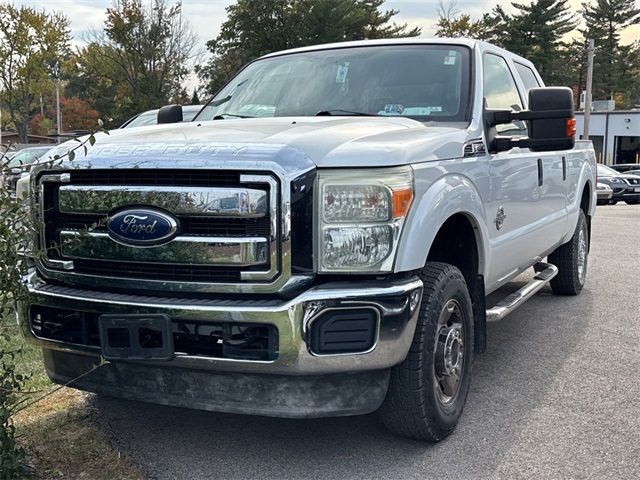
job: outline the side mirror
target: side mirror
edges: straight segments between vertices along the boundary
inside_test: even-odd
[[[165,124],[178,123],[183,121],[183,113],[181,105],[167,105],[159,109],[157,116],[157,124]]]
[[[570,88],[562,87],[541,87],[529,89],[529,110],[517,112],[506,110],[485,110],[485,123],[487,128],[489,148],[492,152],[505,151],[517,146],[537,151],[569,150],[575,146],[576,122],[574,117],[573,94]],[[500,137],[495,134],[495,125],[509,123],[515,120],[527,121],[529,137],[523,138]]]

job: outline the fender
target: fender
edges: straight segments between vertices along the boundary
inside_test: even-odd
[[[425,263],[435,237],[447,219],[456,214],[461,213],[467,216],[474,227],[478,247],[479,275],[486,275],[488,235],[485,223],[486,216],[480,193],[472,182],[464,175],[457,173],[449,173],[441,176],[431,183],[425,179],[420,179],[416,171],[416,190],[414,204],[408,217],[399,246],[395,269],[397,272],[415,270],[423,267]],[[439,173],[443,171],[432,164],[425,169]],[[422,174],[427,173],[423,169]]]
[[[572,151],[568,153],[569,167],[569,171],[579,172],[575,181],[568,185],[567,198],[567,229],[563,238],[560,244],[568,242],[572,237],[578,221],[578,214],[581,204],[582,194],[586,185],[590,190],[589,206],[586,214],[592,217],[595,213],[597,196],[595,186],[595,156],[592,150],[586,149],[576,151]],[[586,153],[588,157],[586,162],[582,156]]]

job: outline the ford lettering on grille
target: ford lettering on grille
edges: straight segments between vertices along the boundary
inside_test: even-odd
[[[156,209],[137,208],[123,210],[109,216],[107,227],[110,235],[113,240],[126,245],[141,246],[153,246],[166,243],[173,239],[177,233],[178,227],[178,222],[176,218],[169,214]]]

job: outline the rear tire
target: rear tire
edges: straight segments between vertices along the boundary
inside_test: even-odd
[[[576,295],[580,293],[586,280],[588,261],[589,242],[587,221],[583,210],[580,208],[577,225],[573,235],[570,241],[556,249],[553,253],[548,256],[548,261],[557,267],[559,272],[550,282],[553,293],[560,295]]]
[[[474,326],[471,299],[462,273],[455,267],[446,263],[428,262],[419,274],[424,283],[424,288],[416,330],[410,350],[404,361],[392,369],[386,398],[379,412],[383,422],[389,430],[399,435],[413,439],[437,442],[445,438],[455,427],[462,413],[469,389],[473,360]]]

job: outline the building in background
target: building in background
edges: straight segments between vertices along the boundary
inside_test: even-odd
[[[611,111],[592,111],[590,115],[590,126],[589,137],[593,143],[598,162],[610,165],[625,163],[640,163],[640,110],[613,110]],[[577,128],[578,136],[582,139],[584,119],[584,112],[576,112]]]

